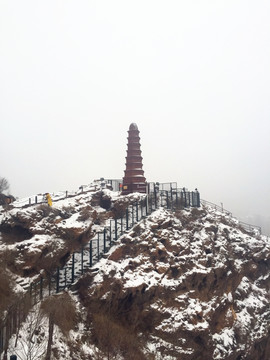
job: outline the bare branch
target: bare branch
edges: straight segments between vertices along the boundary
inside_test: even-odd
[[[9,189],[9,183],[6,178],[0,177],[0,193],[1,193]]]

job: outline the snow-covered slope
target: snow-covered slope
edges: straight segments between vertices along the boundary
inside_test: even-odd
[[[194,360],[229,359],[266,360],[270,358],[270,344],[269,340],[270,326],[270,244],[268,238],[255,233],[250,234],[243,231],[236,220],[225,214],[206,206],[199,209],[184,209],[173,212],[161,208],[136,225],[122,236],[117,244],[111,248],[107,257],[103,259],[81,278],[68,292],[76,305],[77,313],[77,324],[66,338],[57,327],[54,338],[54,359],[168,359]],[[82,199],[71,204],[71,208],[75,209],[69,218],[58,222],[54,220],[48,233],[51,237],[53,229],[57,229],[55,238],[66,245],[66,239],[61,238],[61,230],[71,224],[70,228],[86,232],[94,221],[77,221],[84,207],[89,206],[89,201]],[[45,321],[38,326],[32,341],[43,345],[43,352],[47,341],[47,325]],[[32,240],[37,243],[35,229],[42,229],[41,223],[33,218],[33,224],[28,228],[35,236]],[[10,355],[15,350],[15,336],[10,343]],[[102,209],[102,218],[106,220],[110,210]],[[23,338],[27,337],[27,331],[23,330]],[[7,246],[17,246],[16,242]]]
[[[182,210],[176,214],[160,209],[121,239],[121,244],[112,250],[108,259],[100,262],[98,272],[92,279],[88,292],[82,289],[89,312],[89,319],[92,320],[92,303],[100,302],[100,311],[107,313],[108,302],[114,312],[114,318],[125,326],[132,327],[139,338],[143,336],[144,342],[142,349],[144,354],[152,353],[163,358],[188,359],[268,359],[268,357],[258,357],[257,353],[269,340],[270,318],[269,292],[270,276],[269,270],[270,260],[270,245],[266,237],[254,237],[242,232],[235,221],[223,214],[207,208],[202,210]]]
[[[119,194],[105,189],[98,188],[95,186],[68,197],[55,195],[53,198],[53,206],[49,207],[46,202],[29,205],[27,201],[21,200],[13,203],[7,211],[0,206],[0,254],[3,265],[7,267],[18,284],[22,284],[24,288],[28,287],[31,280],[40,275],[41,271],[51,272],[58,266],[62,266],[73,251],[80,248],[83,242],[89,240],[100,230],[105,226],[108,219],[112,217],[112,212],[107,210],[111,209],[115,201],[119,201]],[[38,200],[42,201],[42,197]]]

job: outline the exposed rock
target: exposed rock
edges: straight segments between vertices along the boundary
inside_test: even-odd
[[[88,293],[84,287],[87,276],[77,284],[83,303],[87,308],[89,321],[95,325],[94,314],[97,311],[127,329],[131,328],[140,343],[145,359],[151,355],[151,349],[155,348],[154,355],[164,358],[187,360],[225,359],[238,360],[242,359],[265,360],[270,358],[269,345],[270,319],[269,293],[270,245],[265,237],[244,234],[235,226],[234,221],[225,215],[209,211],[189,211],[183,210],[177,214],[178,218],[168,211],[160,210],[152,215],[147,222],[142,222],[122,238],[121,244],[111,251],[108,259],[101,261],[98,274],[89,278]]]
[[[57,266],[63,266],[71,253],[94,236],[93,226],[96,224],[102,224],[108,216],[104,210],[100,211],[100,208],[93,208],[90,204],[91,199],[88,194],[80,194],[74,198],[61,200],[56,203],[51,207],[46,204],[39,204],[26,208],[14,208],[4,213],[0,217],[0,255],[5,257],[7,268],[17,276],[33,276],[38,274],[43,270],[52,273]]]
[[[77,297],[77,307],[81,309],[80,330],[75,328],[70,339],[60,338],[64,349],[70,349],[66,353],[61,348],[55,349],[58,358],[77,359],[94,359],[107,358],[149,360],[157,359],[206,360],[268,360],[270,356],[270,243],[266,237],[245,232],[239,226],[236,220],[227,215],[206,207],[199,209],[179,210],[175,213],[161,209],[139,223],[121,237],[119,241],[101,261],[80,279],[74,288]],[[106,189],[92,194],[82,193],[70,199],[60,200],[50,208],[44,204],[21,209],[14,208],[0,215],[0,254],[5,260],[1,271],[8,273],[8,283],[14,285],[17,278],[32,276],[45,270],[50,271],[65,262],[73,251],[91,239],[95,231],[109,219],[125,215],[127,206],[141,200],[136,194],[123,197],[115,196]],[[3,299],[0,310],[4,311],[14,293],[11,287],[4,286]]]

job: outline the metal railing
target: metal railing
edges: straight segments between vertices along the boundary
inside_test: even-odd
[[[234,219],[238,223],[240,228],[245,231],[251,234],[255,234],[256,236],[256,233],[261,234],[261,227],[244,222],[238,220],[237,218],[233,217],[232,212],[229,211],[223,208],[223,207],[205,200],[201,199],[201,204],[204,205],[209,206],[216,210],[220,211],[220,212],[225,214],[229,216]]]
[[[18,329],[20,325],[25,319],[27,315],[27,311],[28,307],[22,305],[27,302],[30,308],[45,297],[64,290],[69,287],[81,276],[89,269],[95,265],[125,232],[129,231],[134,225],[146,217],[156,209],[153,203],[149,207],[149,202],[145,196],[141,201],[130,204],[118,218],[110,219],[108,225],[104,227],[102,231],[97,232],[93,238],[81,246],[79,250],[72,253],[68,261],[62,268],[58,267],[54,273],[43,275],[31,283],[25,293],[24,298],[19,300],[17,304],[13,304],[7,312],[0,328],[0,354],[7,349],[9,339]]]
[[[227,215],[232,217],[232,212],[229,211],[223,208],[223,207],[216,204],[210,202],[203,199],[201,199],[201,204],[210,206],[211,207],[214,209],[219,211]]]
[[[160,207],[164,207],[173,210],[178,207],[200,206],[200,198],[198,192],[189,192],[182,189],[173,189],[171,186],[170,190],[156,190],[147,195],[144,195],[140,201],[134,202],[122,210],[122,214],[114,219],[109,219],[109,223],[100,231],[95,234],[88,242],[83,244],[79,250],[72,253],[68,261],[63,267],[59,267],[51,274],[44,274],[30,284],[23,299],[16,304],[13,304],[7,312],[0,328],[0,354],[7,349],[9,339],[18,329],[27,316],[27,311],[28,307],[23,306],[24,303],[28,303],[30,307],[40,301],[45,297],[64,290],[72,285],[78,278],[95,265],[126,231],[128,231],[137,223],[148,216],[154,211]],[[64,192],[53,197],[53,201],[57,201],[69,196],[75,196],[83,192],[94,191],[96,189],[89,189],[86,191],[82,187],[79,192],[70,195]],[[36,204],[41,199],[37,198]]]

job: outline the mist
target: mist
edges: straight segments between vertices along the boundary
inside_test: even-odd
[[[147,181],[174,182],[191,190],[198,188],[203,199],[221,205],[242,220],[262,226],[264,234],[270,234],[270,197],[268,189],[270,178],[268,155],[270,148],[269,134],[270,94],[270,3],[244,0],[220,2],[212,1],[146,1],[45,1],[14,1],[0,1],[0,87],[1,105],[0,176],[8,178],[13,196],[22,197],[39,193],[75,189],[97,178],[122,178],[124,173],[128,127],[134,121],[140,130],[143,165]]]

